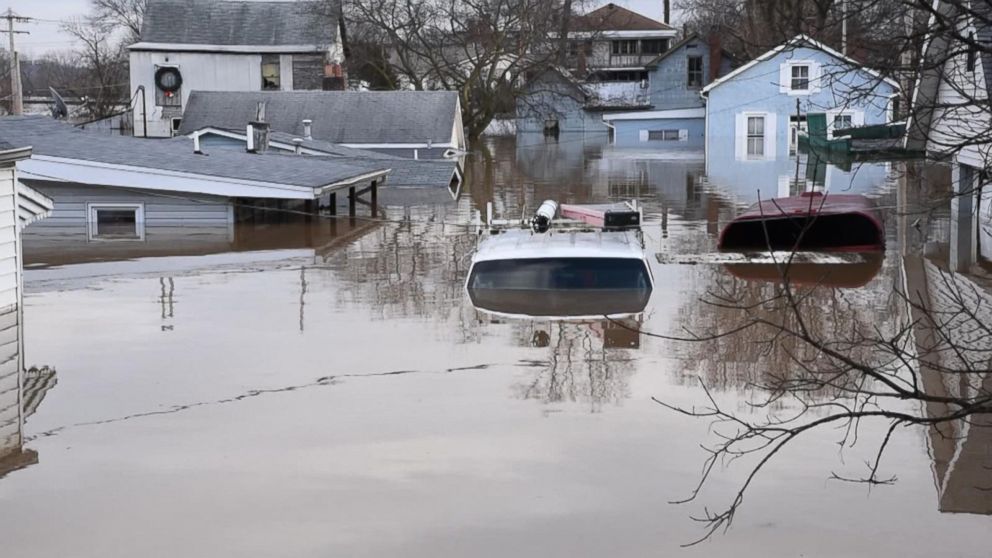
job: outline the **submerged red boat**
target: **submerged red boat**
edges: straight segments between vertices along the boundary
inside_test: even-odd
[[[885,237],[881,216],[874,201],[862,195],[841,195],[810,192],[798,196],[770,199],[755,204],[723,228],[717,246],[722,250],[790,250],[795,249],[812,250],[874,251],[884,249]]]

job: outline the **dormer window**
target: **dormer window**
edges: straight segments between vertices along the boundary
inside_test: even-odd
[[[808,91],[810,88],[810,65],[793,65],[791,68],[791,91]]]

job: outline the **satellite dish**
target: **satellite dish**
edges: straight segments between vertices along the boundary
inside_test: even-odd
[[[53,118],[58,119],[63,119],[68,117],[68,107],[63,98],[54,88],[50,87],[50,92],[53,99],[51,110]]]

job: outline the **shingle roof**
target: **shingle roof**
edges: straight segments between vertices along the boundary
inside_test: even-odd
[[[338,25],[334,18],[327,16],[315,16],[310,2],[267,2],[216,0],[148,0],[142,27],[141,42],[182,44],[264,46],[309,45],[325,47],[337,41]]]
[[[182,119],[180,134],[187,135],[204,128],[242,129],[255,118],[258,102],[266,101],[266,120],[274,131],[303,135],[303,119],[313,119],[312,137],[323,141],[348,144],[423,144],[429,141],[439,145],[450,143],[458,110],[458,93],[451,91],[385,91],[363,92],[309,91],[266,92],[218,92],[192,91]]]
[[[318,152],[323,156],[333,158],[343,163],[372,171],[386,167],[392,170],[388,177],[387,185],[401,187],[422,187],[449,186],[453,179],[460,179],[457,161],[452,159],[444,160],[414,160],[362,149],[349,148],[319,140],[304,140],[300,146]],[[294,139],[303,139],[296,135],[279,132],[270,132],[269,138],[271,142],[290,145],[294,145]],[[243,139],[245,130],[229,130]],[[275,152],[271,148],[268,153]]]
[[[646,31],[673,30],[671,26],[615,4],[611,3],[581,16],[576,17],[573,22],[573,31],[585,31],[590,32],[601,31]]]
[[[373,170],[384,171],[390,168],[388,164],[371,164],[355,165],[328,157],[300,157],[293,155],[268,155],[264,157],[236,151],[218,151],[205,155],[194,154],[191,140],[152,140],[130,137],[106,135],[76,128],[44,116],[0,117],[0,140],[19,146],[34,146],[34,155],[57,157],[109,164],[194,174],[213,177],[317,188],[367,174]]]

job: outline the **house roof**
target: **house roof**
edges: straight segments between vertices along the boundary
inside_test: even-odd
[[[702,89],[701,93],[705,95],[711,90],[735,78],[758,64],[767,60],[788,49],[804,46],[819,50],[841,61],[856,67],[891,85],[898,90],[900,86],[894,80],[884,77],[876,71],[866,67],[858,61],[843,54],[805,35],[800,35],[768,51],[724,76],[712,82]]]
[[[311,50],[319,50],[337,42],[338,22],[327,16],[315,15],[309,2],[295,2],[227,0],[148,0],[141,31],[141,41],[131,47],[139,50],[152,44],[168,44],[230,46],[256,46],[263,47],[286,46],[301,47]]]
[[[622,31],[647,31],[674,30],[671,26],[615,4],[610,3],[604,6],[586,14],[575,17],[573,21],[573,31],[581,32]]]
[[[453,131],[459,114],[458,93],[453,91],[380,91],[364,92],[344,91],[230,92],[192,91],[181,124],[180,133],[184,135],[209,127],[228,129],[242,129],[255,118],[258,102],[266,102],[266,120],[273,130],[303,136],[303,119],[312,119],[312,138],[340,144],[394,145],[398,147],[431,143],[439,147],[454,143]]]
[[[330,157],[347,164],[373,171],[387,165],[391,170],[387,180],[387,186],[408,187],[425,187],[442,186],[447,187],[454,181],[461,181],[462,175],[457,162],[453,159],[441,160],[414,160],[362,149],[349,148],[319,140],[307,140],[295,135],[281,132],[270,132],[269,137],[271,147],[267,154],[278,153],[275,149],[289,150],[295,147],[295,139],[303,139],[300,143],[305,155],[312,155]],[[245,130],[221,130],[214,128],[209,128],[199,133],[213,133],[240,141],[246,141]]]
[[[355,165],[330,158],[310,158],[291,155],[272,155],[260,156],[236,151],[216,152],[205,155],[194,154],[190,140],[151,140],[131,137],[107,135],[76,128],[44,116],[0,118],[0,139],[14,145],[34,146],[33,158],[25,162],[24,178],[52,179],[91,184],[102,184],[101,180],[107,180],[107,170],[130,172],[137,176],[160,177],[152,182],[166,183],[161,177],[179,178],[196,181],[206,189],[188,190],[224,196],[234,185],[250,187],[252,194],[244,197],[301,198],[313,197],[313,189],[322,189],[374,177],[369,174],[384,175],[389,172],[389,164]],[[73,165],[74,173],[66,176],[41,176],[40,163],[55,163]]]

